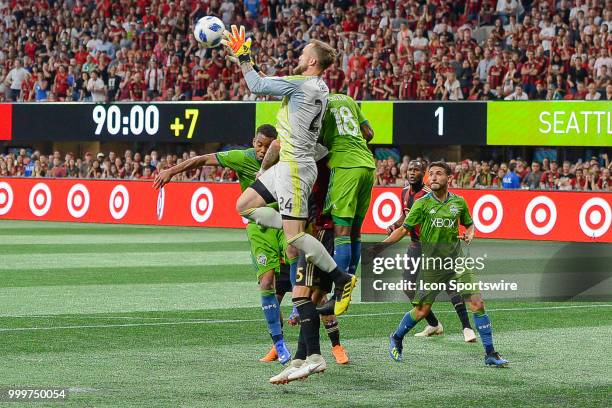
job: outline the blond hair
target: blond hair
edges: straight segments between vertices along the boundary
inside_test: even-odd
[[[313,49],[316,55],[318,64],[321,69],[324,70],[326,69],[334,63],[336,58],[336,51],[328,44],[324,42],[319,40],[314,39],[309,42],[313,45]]]

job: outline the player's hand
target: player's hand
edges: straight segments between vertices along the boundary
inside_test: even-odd
[[[392,223],[394,224],[389,225],[386,230],[387,231],[387,235],[392,235],[390,234],[398,228],[399,227],[395,224],[397,223]]]
[[[250,62],[251,60],[251,50],[250,50],[252,42],[250,38],[246,39],[245,38],[246,35],[244,26],[242,26],[238,29],[235,25],[231,25],[231,33],[225,30],[224,35],[226,38],[222,40],[222,44],[226,46],[232,51],[234,55],[241,63]]]
[[[170,172],[169,170],[163,170],[156,176],[153,183],[153,187],[156,189],[160,189],[161,188],[171,181],[171,180],[173,176]]]

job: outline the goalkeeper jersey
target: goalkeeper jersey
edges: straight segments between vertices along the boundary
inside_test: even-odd
[[[329,90],[322,77],[310,76],[261,77],[254,71],[250,71],[244,76],[248,86],[252,93],[265,95],[284,96],[278,113],[276,126],[281,147],[279,160],[289,162],[314,162],[315,145],[319,136],[323,113],[325,112]]]

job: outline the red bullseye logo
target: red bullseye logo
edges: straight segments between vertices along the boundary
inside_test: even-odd
[[[129,208],[129,204],[130,200],[129,193],[126,187],[122,185],[117,185],[112,189],[109,199],[109,211],[111,215],[114,219],[119,220],[123,218],[127,212]]]
[[[384,192],[377,197],[372,206],[372,216],[375,223],[380,229],[385,229],[392,224],[399,218],[402,216],[402,205],[400,200],[397,195],[391,192]]]
[[[555,225],[557,218],[557,211],[555,203],[549,197],[543,196],[537,196],[530,201],[525,211],[525,223],[530,232],[539,236],[549,233]]]
[[[609,203],[604,199],[600,197],[593,197],[585,202],[582,206],[579,215],[579,220],[580,226],[584,234],[592,238],[597,238],[603,236],[609,229],[612,222],[612,210]]]
[[[476,228],[483,233],[492,233],[499,227],[503,219],[503,206],[499,198],[491,194],[486,194],[479,198],[476,202],[473,209],[473,220]]]
[[[211,216],[214,205],[213,195],[209,188],[205,187],[199,187],[193,194],[191,200],[191,214],[195,221],[202,223],[209,219],[210,215]]]
[[[37,183],[31,190],[29,196],[29,201],[28,201],[30,210],[35,216],[40,217],[44,216],[49,210],[51,206],[52,200],[52,196],[50,188],[46,184],[42,183]]]
[[[80,218],[87,213],[90,203],[90,197],[88,189],[82,184],[74,184],[69,191],[67,197],[67,208],[70,214],[75,218]]]
[[[5,215],[12,207],[14,197],[12,188],[8,183],[4,182],[0,182],[0,215]]]

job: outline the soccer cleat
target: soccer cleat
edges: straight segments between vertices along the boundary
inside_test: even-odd
[[[258,360],[261,362],[272,362],[277,360],[278,356],[275,346],[273,345],[269,352],[263,357]]]
[[[498,352],[494,352],[485,356],[485,365],[497,367],[506,367],[509,362],[503,358],[502,358]]]
[[[299,324],[300,324],[300,320],[298,312],[296,307],[294,306],[293,305],[293,309],[287,321],[290,326],[295,326]]]
[[[427,325],[424,330],[414,335],[416,337],[429,337],[435,335],[442,335],[444,331],[441,323],[438,323],[438,325],[434,327],[434,326]]]
[[[342,345],[337,345],[332,348],[332,353],[334,357],[337,364],[342,364],[340,365],[348,364],[349,362],[349,358],[347,354],[346,355],[346,351]]]
[[[335,283],[335,287],[334,289],[335,295],[328,301],[324,305],[317,307],[317,311],[322,315],[334,315],[339,316],[343,314],[347,311],[352,298],[352,294],[357,282],[357,277],[349,274],[343,274],[345,275],[340,281]]]
[[[299,359],[295,359],[290,362],[289,366],[282,371],[277,375],[270,378],[269,381],[272,384],[285,384],[289,382],[288,376],[298,370],[306,361]]]
[[[402,342],[401,340],[397,340],[393,333],[391,333],[389,337],[389,352],[390,356],[393,360],[397,362],[401,362],[402,360],[402,348],[403,350]]]
[[[278,361],[283,365],[287,364],[291,359],[291,354],[289,350],[287,348],[285,344],[284,340],[279,340],[279,341],[275,343],[275,348],[278,355]]]
[[[470,328],[464,328],[463,331],[464,341],[467,342],[475,342],[477,338],[475,332]]]
[[[326,362],[320,354],[312,354],[306,358],[304,364],[290,374],[289,374],[287,378],[288,382],[300,379],[305,379],[309,376],[316,373],[320,373],[324,372],[327,367]]]

